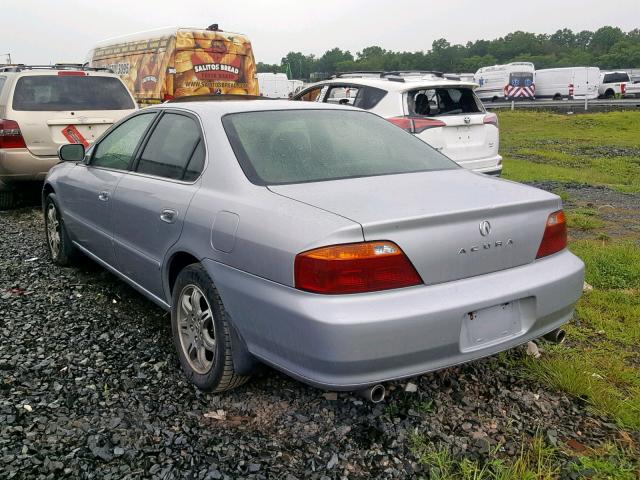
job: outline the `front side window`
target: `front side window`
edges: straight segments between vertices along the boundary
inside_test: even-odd
[[[603,83],[616,83],[629,82],[629,77],[627,73],[620,72],[616,72],[616,73],[605,74],[604,76]]]
[[[296,100],[314,102],[319,101],[319,97],[322,90],[322,88],[318,87],[320,88],[315,88],[307,91]]]
[[[99,144],[95,147],[93,156],[91,161],[91,165],[99,167],[122,170],[126,170],[128,168],[133,155],[143,135],[155,117],[156,113],[148,113],[134,116],[117,127],[101,140]]]
[[[311,182],[346,178],[451,169],[458,168],[455,163],[416,137],[403,131],[387,121],[375,115],[360,111],[326,110],[296,110],[245,112],[226,115],[223,119],[223,124],[235,154],[249,180],[256,184],[265,185]]]
[[[197,177],[203,166],[204,161],[203,146],[198,150],[201,140],[200,128],[196,121],[188,116],[178,114],[166,113],[158,122],[145,147],[139,159],[136,172],[177,180],[185,180],[185,173],[189,170],[189,178]],[[189,168],[191,161],[193,165]]]
[[[342,105],[353,105],[357,96],[359,91],[359,87],[345,86],[338,86],[330,88],[326,97],[325,102],[328,103]]]
[[[134,109],[135,105],[122,81],[115,77],[108,77],[85,75],[65,75],[63,70],[57,75],[30,75],[19,78],[15,88],[12,108],[17,111],[72,111],[95,110],[121,110]]]
[[[410,115],[429,116],[450,115],[474,113],[479,113],[484,111],[481,103],[471,88],[459,87],[445,87],[441,88],[421,89],[408,92],[408,100]]]

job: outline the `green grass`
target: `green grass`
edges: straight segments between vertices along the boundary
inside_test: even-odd
[[[582,231],[588,231],[600,228],[604,226],[604,222],[597,217],[597,211],[586,209],[575,209],[567,212],[567,218],[568,226]]]
[[[622,428],[640,430],[640,353],[638,349],[640,342],[640,246],[632,241],[605,242],[593,240],[578,240],[570,245],[571,250],[583,259],[586,265],[586,281],[593,286],[594,290],[583,295],[576,308],[576,320],[567,326],[570,342],[566,345],[548,345],[544,355],[540,359],[526,358],[524,364],[527,373],[544,382],[583,399],[595,410],[608,416]]]
[[[414,435],[411,442],[413,451],[420,463],[425,467],[428,479],[433,480],[548,480],[565,478],[572,472],[578,474],[580,478],[627,480],[637,479],[638,467],[636,452],[611,442],[606,443],[596,449],[589,449],[578,455],[563,446],[554,447],[547,444],[539,434],[528,440],[523,440],[521,449],[515,457],[503,457],[498,454],[499,445],[482,461],[465,458],[457,459],[447,450],[439,450],[419,435]],[[560,459],[572,458],[561,471]]]
[[[586,274],[586,281],[595,287],[606,289],[621,289],[640,288],[640,249],[637,243],[632,241],[606,242],[591,240],[573,241],[569,248],[587,264]]]
[[[553,181],[605,185],[622,192],[640,192],[640,134],[640,112],[617,112],[571,115],[525,111],[499,112],[501,141],[501,152],[504,158],[504,177],[519,181]]]

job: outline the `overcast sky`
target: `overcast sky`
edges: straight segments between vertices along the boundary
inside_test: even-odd
[[[28,63],[78,62],[85,60],[86,54],[96,41],[115,36],[171,25],[205,27],[212,23],[219,23],[221,29],[248,34],[253,44],[257,62],[278,63],[286,53],[293,50],[319,55],[336,46],[355,53],[366,46],[377,45],[387,49],[412,51],[430,49],[433,39],[446,38],[452,43],[463,43],[481,38],[492,39],[516,30],[548,34],[565,27],[575,30],[594,30],[604,25],[618,26],[626,31],[640,27],[640,0],[536,0],[532,1],[462,0],[403,0],[385,1],[363,0],[328,0],[313,3],[293,0],[254,0],[232,1],[194,0],[0,0],[0,54],[11,53],[13,62]]]

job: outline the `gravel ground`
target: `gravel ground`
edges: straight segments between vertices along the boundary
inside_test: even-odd
[[[614,425],[588,411],[582,402],[518,377],[499,356],[411,379],[416,392],[406,391],[407,381],[392,383],[387,401],[374,406],[344,392],[337,395],[308,387],[266,368],[245,386],[224,395],[201,394],[182,377],[171,341],[169,316],[108,273],[87,260],[70,269],[51,265],[44,248],[42,215],[36,207],[0,213],[0,478],[187,478],[191,479],[242,478],[405,478],[426,475],[411,452],[411,437],[417,433],[431,440],[436,448],[450,449],[455,456],[481,457],[500,444],[498,455],[511,456],[518,454],[522,439],[539,431],[551,442],[574,440],[577,445],[595,445],[618,434]],[[524,353],[522,347],[510,353],[511,360]]]

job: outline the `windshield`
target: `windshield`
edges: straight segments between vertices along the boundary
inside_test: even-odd
[[[40,76],[25,76],[19,79],[15,89],[13,101],[13,109],[19,111],[65,111],[98,110],[125,110],[134,108],[133,101],[123,83],[117,78],[112,77],[64,75],[60,76],[48,75]]]
[[[312,182],[357,177],[450,169],[457,168],[455,163],[419,139],[377,116],[366,112],[328,110],[306,110],[296,110],[252,112],[229,114],[223,118],[223,124],[236,156],[249,180],[256,184],[265,185]]]

